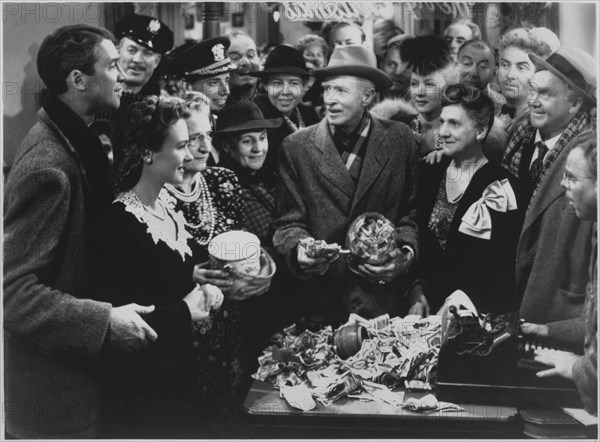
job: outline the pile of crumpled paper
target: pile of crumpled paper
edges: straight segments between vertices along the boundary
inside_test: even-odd
[[[386,315],[370,320],[351,314],[346,325],[361,324],[366,328],[368,336],[357,353],[344,361],[339,357],[333,344],[333,330],[329,325],[316,333],[306,330],[297,335],[295,325],[288,327],[280,334],[274,335],[274,344],[264,350],[259,360],[259,369],[252,377],[258,380],[270,382],[291,405],[302,410],[310,410],[316,406],[315,400],[327,406],[345,396],[366,400],[375,400],[398,406],[404,406],[403,393],[392,391],[402,386],[410,390],[431,390],[439,353],[441,336],[441,322],[439,316],[431,316],[422,319],[417,316],[398,317],[390,318]],[[428,404],[426,410],[439,409]],[[414,409],[414,404],[407,403],[407,408]]]

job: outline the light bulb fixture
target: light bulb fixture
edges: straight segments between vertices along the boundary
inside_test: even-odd
[[[279,20],[280,16],[280,12],[276,10],[273,13],[273,19],[276,24]]]

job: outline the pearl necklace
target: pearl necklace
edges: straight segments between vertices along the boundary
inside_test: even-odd
[[[463,173],[468,173],[469,180],[467,184],[460,194],[455,197],[456,198],[451,199],[450,194],[451,194],[450,190],[448,172],[446,172],[446,177],[445,181],[447,201],[451,204],[455,204],[459,202],[464,194],[465,191],[474,175],[483,165],[487,163],[487,158],[484,157],[476,166],[474,170],[466,172],[460,169],[456,168],[455,162],[452,161],[448,169],[453,168],[456,172],[458,177]]]
[[[194,203],[199,202],[199,219],[208,218],[209,232],[206,240],[201,240],[197,237],[196,240],[200,245],[205,246],[212,240],[214,234],[216,223],[216,212],[214,208],[211,196],[205,179],[202,173],[197,173],[193,186],[194,188],[191,193],[187,194],[177,189],[168,183],[166,186],[169,192],[179,200],[186,203]],[[204,224],[202,223],[196,225],[189,223],[186,219],[185,225],[191,229],[197,230]]]
[[[297,115],[299,124],[299,128],[288,116],[283,116],[283,117],[285,121],[295,134],[298,130],[305,127],[305,124],[302,118],[300,111],[296,107],[294,110]]]

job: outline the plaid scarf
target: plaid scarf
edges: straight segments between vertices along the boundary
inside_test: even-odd
[[[371,125],[371,119],[368,111],[365,112],[356,130],[351,135],[342,130],[330,126],[330,129],[334,143],[344,162],[354,182],[357,183],[360,176],[360,172],[362,168],[362,163],[367,146],[367,142]]]
[[[533,142],[535,138],[536,130],[531,124],[529,116],[516,130],[510,140],[504,155],[502,167],[514,176],[523,180],[527,180],[529,176],[520,176],[521,160],[525,149],[533,148]],[[572,119],[562,133],[554,148],[548,153],[544,161],[539,180],[533,191],[530,201],[533,199],[545,174],[568,143],[571,140],[578,134],[585,130],[591,124],[590,115],[581,109]]]

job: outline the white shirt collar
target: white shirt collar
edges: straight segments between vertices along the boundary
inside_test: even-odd
[[[540,141],[543,141],[546,145],[549,151],[551,151],[555,146],[559,139],[562,134],[562,132],[555,136],[547,140],[543,140],[539,131],[540,130],[536,130],[535,140],[534,143],[536,143]]]

